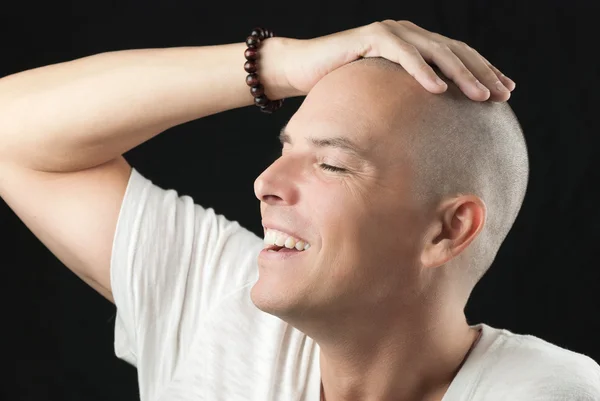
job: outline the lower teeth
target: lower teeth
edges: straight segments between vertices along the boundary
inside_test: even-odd
[[[283,250],[292,251],[301,252],[294,248],[289,248],[283,247],[276,250],[272,249],[269,249],[268,252],[278,252]]]

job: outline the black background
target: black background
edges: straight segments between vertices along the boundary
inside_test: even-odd
[[[530,184],[522,212],[490,271],[476,288],[466,310],[469,320],[533,335],[600,360],[598,337],[600,277],[598,256],[600,223],[598,182],[596,108],[599,79],[597,24],[598,1],[578,2],[397,1],[294,2],[220,2],[216,5],[200,1],[102,2],[2,3],[0,34],[0,77],[27,69],[107,51],[134,48],[223,44],[241,41],[256,24],[271,28],[280,36],[310,38],[388,18],[410,20],[426,28],[469,43],[518,83],[510,102],[522,123],[528,142],[531,164]],[[0,400],[138,400],[136,370],[113,356],[114,306],[86,286],[42,246],[4,203],[0,201],[1,300],[0,343],[3,364],[9,373],[1,375]],[[267,116],[250,107],[224,113],[176,127],[126,154],[133,167],[162,187],[174,188],[260,234],[258,202],[253,196],[252,181],[278,155],[277,131],[291,116],[303,99],[292,99],[275,115]]]

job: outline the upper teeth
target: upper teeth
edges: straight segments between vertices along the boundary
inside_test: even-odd
[[[265,234],[264,241],[265,245],[269,246],[274,245],[291,249],[295,248],[299,251],[308,250],[311,245],[306,242],[293,237],[285,233],[272,229],[266,229]]]

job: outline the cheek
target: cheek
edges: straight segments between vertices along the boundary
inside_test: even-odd
[[[323,263],[341,265],[358,265],[368,267],[367,264],[394,264],[407,262],[414,256],[416,235],[418,231],[414,219],[411,215],[412,211],[398,201],[398,196],[377,196],[376,191],[360,191],[350,188],[342,182],[334,183],[316,183],[306,192],[307,208],[312,224],[317,228],[321,243]]]
[[[317,185],[314,186],[307,203],[308,209],[312,223],[316,228],[321,241],[322,263],[346,264],[360,245],[360,229],[366,219],[366,208],[348,194],[340,182]]]
[[[389,265],[410,264],[418,251],[420,229],[416,210],[409,205],[403,204],[400,196],[371,196],[371,203],[366,211],[366,216],[359,215],[361,220],[355,224],[360,224],[359,236],[362,250],[368,254],[376,263]]]
[[[372,236],[375,242],[372,246],[376,247],[382,259],[390,259],[385,262],[406,265],[413,264],[419,250],[419,241],[421,230],[413,211],[407,210],[398,207],[386,213],[378,213],[374,219],[375,231]]]
[[[372,237],[371,233],[376,233],[376,227],[372,227],[372,222],[370,208],[365,202],[350,195],[345,191],[335,191],[330,188],[316,197],[312,208],[314,217],[318,223],[322,244],[323,258],[322,262],[336,268],[337,274],[347,274],[343,271],[351,270],[365,263],[370,257],[372,247],[369,242]]]
[[[319,228],[323,236],[330,235],[341,235],[348,236],[356,225],[358,220],[362,221],[367,213],[367,209],[364,204],[349,193],[342,183],[331,183],[328,185],[317,185],[313,188],[310,198],[309,207],[315,223]]]

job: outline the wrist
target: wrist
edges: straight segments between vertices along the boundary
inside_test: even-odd
[[[307,95],[291,85],[287,75],[287,70],[286,66],[290,59],[290,50],[296,39],[278,37],[274,37],[263,41],[260,47],[260,60],[258,70],[261,82],[265,89],[265,93],[269,99],[275,100]]]

